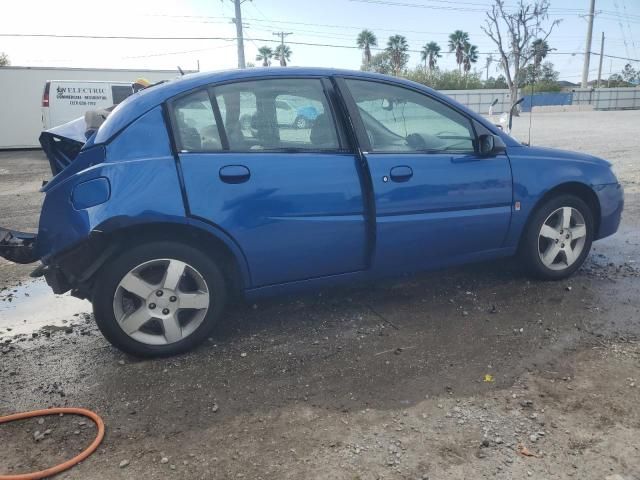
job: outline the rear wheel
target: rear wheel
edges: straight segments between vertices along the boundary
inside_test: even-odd
[[[132,355],[149,357],[174,355],[190,349],[207,338],[226,304],[227,292],[224,277],[214,260],[193,247],[179,243],[166,241],[143,244],[125,252],[107,265],[100,275],[93,296],[94,315],[99,328],[104,335],[114,346]]]
[[[538,278],[554,280],[566,278],[575,272],[583,263],[590,250],[594,233],[594,224],[593,215],[588,205],[578,197],[571,195],[559,195],[548,200],[534,213],[525,232],[521,248],[520,254],[530,273]]]

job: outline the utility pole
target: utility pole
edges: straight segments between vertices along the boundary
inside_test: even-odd
[[[599,66],[598,73],[597,88],[600,88],[601,84],[601,80],[602,68],[604,53],[604,47],[605,37],[604,32],[602,32],[601,45],[600,53]]]
[[[244,51],[243,30],[241,8],[242,0],[231,0],[234,2],[235,10],[235,15],[234,22],[236,26],[237,42],[238,68],[244,69],[246,67]]]
[[[283,55],[284,51],[284,38],[289,35],[293,34],[293,32],[286,32],[280,31],[282,32],[273,32],[272,34],[276,36],[279,36],[281,41],[281,48],[280,65],[282,66],[286,66],[286,60],[285,60]]]
[[[590,63],[591,48],[593,28],[593,24],[595,12],[595,0],[590,0],[590,10],[588,16],[588,24],[586,42],[585,51],[585,55],[583,67],[582,78],[582,88],[587,88],[588,86],[589,63]]]
[[[489,69],[494,60],[493,56],[490,53],[486,58],[486,80],[488,80],[489,76]]]

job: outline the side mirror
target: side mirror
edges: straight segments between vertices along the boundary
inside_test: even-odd
[[[506,146],[500,137],[495,135],[489,134],[483,134],[479,136],[479,151],[480,155],[484,157],[493,156],[497,155],[506,151]]]

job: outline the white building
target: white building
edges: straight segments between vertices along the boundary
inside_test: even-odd
[[[133,83],[137,78],[143,77],[153,83],[163,80],[169,80],[180,75],[177,70],[142,70],[120,69],[65,68],[45,67],[10,67],[0,67],[0,149],[26,148],[39,147],[38,138],[42,129],[42,101],[45,82],[52,80],[113,81]]]

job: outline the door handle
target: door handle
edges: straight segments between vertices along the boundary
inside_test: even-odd
[[[397,182],[405,182],[409,180],[413,175],[413,170],[408,166],[396,166],[391,169],[390,173],[390,177],[392,181]]]
[[[223,182],[232,184],[236,184],[245,182],[249,180],[250,176],[250,170],[246,166],[238,165],[228,165],[220,168],[219,173],[220,178]]]

